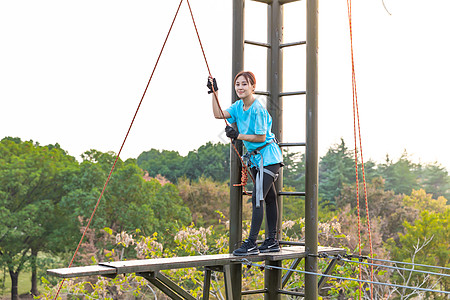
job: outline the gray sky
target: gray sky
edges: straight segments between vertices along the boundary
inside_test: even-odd
[[[31,139],[42,144],[58,143],[72,155],[78,157],[85,150],[118,151],[143,92],[179,1],[53,0],[36,1],[32,0],[12,1],[0,0],[0,137],[17,136],[25,140]],[[384,0],[391,15],[385,10],[381,0],[353,0],[354,49],[364,158],[382,162],[387,154],[396,160],[406,148],[413,161],[425,163],[438,161],[450,170],[450,161],[448,136],[450,48],[448,40],[450,2],[442,0]],[[134,157],[151,148],[177,150],[183,155],[209,141],[223,141],[223,121],[214,119],[211,112],[210,96],[206,92],[207,71],[186,4],[183,3],[180,13],[122,154],[122,158]],[[321,0],[319,18],[319,148],[321,156],[342,137],[351,149],[353,144],[350,45],[346,1]],[[190,0],[211,70],[219,82],[221,104],[224,108],[229,105],[232,91],[231,74],[231,0]],[[296,142],[305,140],[304,95],[284,99],[284,142]],[[284,49],[284,91],[304,90],[305,85],[305,47]],[[305,40],[305,1],[285,5],[284,43]],[[266,42],[266,12],[264,4],[246,1],[246,39]],[[258,90],[265,90],[265,50],[246,45],[245,68],[256,72]]]

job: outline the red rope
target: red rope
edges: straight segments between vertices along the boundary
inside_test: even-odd
[[[74,260],[81,246],[83,240],[89,227],[105,191],[120,155],[133,125],[139,110],[147,91],[161,56],[173,26],[181,6],[183,0],[181,0],[176,11],[175,15],[171,24],[168,32],[153,69],[138,106],[133,117],[130,125],[124,139],[110,171],[94,209],[86,226],[73,256],[69,264],[68,269],[72,266]],[[65,280],[64,278],[60,284],[54,299],[57,299],[60,291]]]
[[[350,36],[352,71],[352,83],[353,105],[354,132],[355,152],[355,162],[356,184],[357,213],[358,215],[358,226],[359,254],[361,257],[361,236],[360,213],[359,188],[358,165],[358,153],[357,140],[359,137],[359,147],[360,151],[363,180],[365,203],[369,240],[370,252],[370,257],[373,257],[373,252],[371,231],[369,214],[366,182],[364,164],[361,133],[359,111],[357,96],[355,68],[353,46],[352,21],[351,4],[351,0],[347,0],[348,13]],[[359,288],[360,298],[362,300],[362,286],[360,282]],[[373,299],[373,284],[370,284],[371,299]],[[359,278],[361,279],[362,276],[361,265],[359,265]],[[371,266],[371,281],[373,281],[373,266]],[[358,127],[358,136],[356,132]]]
[[[188,5],[191,16],[193,23],[197,36],[203,55],[206,66],[208,70],[209,75],[211,78],[213,77],[211,73],[204,49],[201,41],[199,33],[197,28],[192,10],[190,4],[189,0],[186,0]],[[249,171],[241,156],[234,143],[232,141],[231,144],[240,160],[243,170],[245,170],[242,174],[247,173],[245,174],[249,174],[252,179],[254,183],[254,179],[252,175]],[[223,111],[220,105],[217,94],[213,86],[212,88],[212,92],[213,90],[214,97],[226,126],[229,125],[226,119]],[[241,184],[234,186],[242,186],[244,182],[241,180]],[[244,175],[242,175],[241,179],[244,178]]]

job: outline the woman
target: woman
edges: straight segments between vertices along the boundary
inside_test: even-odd
[[[255,182],[252,195],[252,222],[249,236],[238,249],[234,250],[233,254],[241,256],[248,255],[255,255],[261,252],[275,252],[280,251],[279,243],[276,238],[278,217],[277,194],[274,183],[283,164],[281,151],[276,142],[275,135],[271,132],[272,118],[264,107],[254,96],[256,81],[253,72],[243,71],[236,75],[234,81],[235,91],[240,99],[225,110],[221,111],[213,92],[218,90],[216,80],[209,77],[208,82],[209,93],[213,93],[212,105],[215,118],[220,119],[226,118],[230,124],[236,123],[238,131],[228,125],[225,130],[226,134],[229,138],[242,140],[248,152],[244,157],[248,159],[248,163]],[[263,207],[259,202],[265,200],[268,229],[264,243],[258,248],[256,242],[264,215]]]

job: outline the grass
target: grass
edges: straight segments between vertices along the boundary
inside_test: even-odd
[[[31,272],[24,272],[26,271],[19,273],[18,291],[19,295],[26,294],[30,293],[31,287]],[[1,296],[10,295],[11,291],[11,281],[10,276],[8,272],[4,273],[3,271],[0,271],[0,294]],[[39,281],[38,283],[38,288],[39,286]]]

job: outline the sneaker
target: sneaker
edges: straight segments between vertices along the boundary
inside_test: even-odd
[[[280,251],[280,247],[278,242],[276,239],[272,238],[269,238],[265,240],[262,245],[258,248],[261,253],[274,252],[278,252]]]
[[[254,255],[258,255],[259,253],[259,251],[257,245],[253,242],[247,239],[242,243],[241,247],[233,251],[233,255],[239,256]]]

